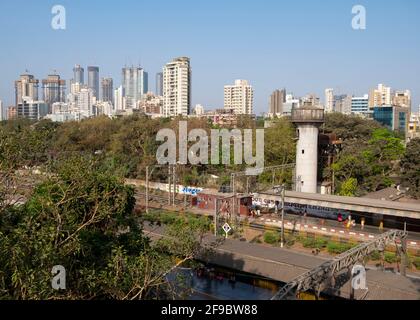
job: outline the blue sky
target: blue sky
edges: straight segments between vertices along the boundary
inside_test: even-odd
[[[223,107],[223,86],[237,79],[248,79],[255,89],[255,109],[257,113],[267,111],[269,94],[275,89],[284,87],[299,96],[314,91],[324,100],[324,88],[332,87],[343,93],[362,95],[381,82],[397,89],[411,89],[414,98],[413,108],[417,109],[420,99],[420,1],[414,0],[288,0],[213,0],[209,1],[185,0],[121,0],[117,1],[99,0],[12,0],[0,0],[0,99],[8,105],[13,103],[14,90],[13,81],[27,69],[41,80],[54,69],[66,79],[71,79],[73,64],[100,66],[100,76],[114,77],[114,86],[121,83],[121,68],[126,64],[141,64],[149,73],[149,87],[154,90],[154,78],[165,63],[178,56],[190,56],[193,70],[193,104],[199,103],[214,108]],[[367,30],[357,32],[351,28],[352,6],[363,4],[367,11]],[[67,12],[67,30],[53,30],[51,26],[51,7],[57,4],[63,5]]]

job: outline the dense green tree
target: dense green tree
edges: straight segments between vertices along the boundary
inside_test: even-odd
[[[404,186],[409,188],[409,194],[420,200],[420,139],[418,138],[410,141],[407,146],[405,153],[401,161],[402,177],[402,181]]]
[[[200,247],[200,234],[204,231],[188,221],[178,224],[175,230],[162,240],[152,241],[143,234],[141,226],[133,210],[134,196],[132,188],[127,186],[94,157],[71,157],[52,166],[50,177],[43,183],[37,186],[25,205],[11,208],[0,214],[0,298],[7,299],[97,299],[104,298],[127,299],[171,298],[174,290],[165,278],[181,263],[194,258]],[[67,288],[63,291],[56,291],[51,288],[51,270],[54,265],[64,265],[67,273]],[[182,237],[172,237],[176,234],[182,234]]]

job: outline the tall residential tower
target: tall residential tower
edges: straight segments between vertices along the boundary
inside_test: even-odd
[[[224,108],[232,110],[236,114],[242,115],[247,114],[253,114],[253,89],[251,85],[245,80],[235,80],[235,85],[226,85],[224,88]]]
[[[185,116],[190,114],[191,102],[191,74],[190,59],[187,57],[174,58],[172,62],[167,63],[163,69],[163,96],[164,98],[162,114],[166,117],[181,115]]]

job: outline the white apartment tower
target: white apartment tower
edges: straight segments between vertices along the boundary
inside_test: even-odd
[[[180,115],[186,116],[190,114],[191,98],[191,74],[190,59],[187,57],[174,58],[173,61],[166,64],[163,69],[163,108],[162,113],[164,117],[168,117]]]
[[[116,111],[121,110],[125,110],[126,108],[126,100],[124,96],[124,90],[123,86],[121,86],[114,90],[114,107]]]
[[[224,88],[224,109],[232,109],[235,114],[253,114],[253,89],[251,85],[245,80],[235,80],[235,85],[226,85]]]
[[[325,90],[325,112],[329,113],[334,112],[334,90],[331,88],[329,88]]]

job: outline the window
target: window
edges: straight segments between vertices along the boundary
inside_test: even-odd
[[[302,154],[305,154],[305,150],[302,150]]]

